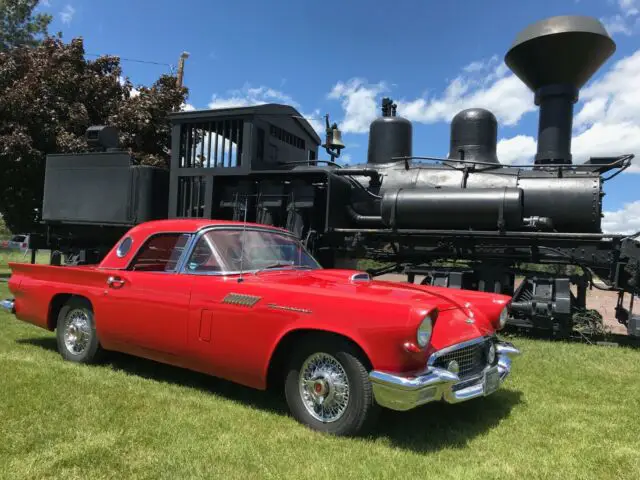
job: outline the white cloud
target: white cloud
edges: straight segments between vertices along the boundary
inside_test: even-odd
[[[226,108],[239,107],[272,103],[282,103],[298,107],[298,105],[290,96],[280,91],[264,86],[256,87],[252,87],[247,83],[240,89],[228,91],[228,97],[220,97],[216,94],[212,95],[212,99],[209,103],[209,108]]]
[[[74,16],[76,11],[74,7],[69,4],[67,4],[59,13],[62,23],[66,24],[70,24]]]
[[[580,94],[582,106],[575,118],[575,129],[572,144],[572,152],[577,163],[587,160],[589,156],[610,155],[618,155],[626,153],[640,153],[640,90],[637,86],[637,80],[640,76],[640,49],[631,55],[616,62],[603,77],[586,88]]]
[[[631,35],[633,31],[633,23],[628,21],[628,19],[619,14],[617,14],[610,17],[603,18],[602,22],[605,28],[610,35],[614,35],[620,33],[627,35]]]
[[[214,93],[211,100],[208,105],[209,108],[214,109],[241,107],[271,103],[278,103],[292,106],[300,111],[300,105],[290,96],[278,90],[266,86],[252,87],[247,83],[240,89],[231,90],[227,92],[227,96],[220,96]],[[319,110],[315,110],[312,114],[307,114],[301,111],[301,115],[312,127],[319,134],[324,132],[324,126],[320,119],[320,114]]]
[[[601,20],[609,34],[614,35],[620,33],[628,36],[637,32],[640,26],[640,0],[618,0],[617,3],[620,12],[607,17],[601,18]]]
[[[509,72],[508,67],[495,56],[487,60],[472,62],[463,68],[463,72],[453,79],[447,86],[442,94],[430,97],[398,101],[398,113],[413,121],[424,123],[432,123],[440,121],[449,122],[459,111],[469,108],[487,108],[495,114],[500,124],[505,125],[514,125],[528,112],[535,110],[532,93],[517,77]]]
[[[474,61],[465,66],[463,69],[465,72],[470,73],[481,71],[484,67],[484,63],[481,61]]]
[[[183,103],[180,108],[181,111],[187,111],[185,112],[197,110],[196,109],[192,104],[187,103]]]
[[[636,201],[634,202],[625,204],[621,209],[614,211],[605,211],[603,220],[602,221],[602,229],[604,233],[632,234],[636,232],[640,231],[640,201]]]
[[[368,132],[370,123],[376,118],[378,105],[376,99],[379,94],[387,90],[386,84],[380,83],[371,85],[367,84],[366,80],[359,78],[353,78],[346,82],[341,81],[336,84],[328,95],[328,98],[340,100],[345,113],[345,117],[339,124],[340,129],[346,133],[364,133]]]
[[[535,155],[537,146],[535,141],[532,137],[524,135],[518,135],[508,139],[501,139],[497,145],[497,155],[500,162],[505,164],[522,163],[531,163]]]
[[[639,14],[640,5],[640,1],[636,0],[618,0],[618,4],[623,13],[627,16],[633,16]]]
[[[50,7],[50,1],[48,0],[41,0],[40,3],[42,6],[46,7]]]

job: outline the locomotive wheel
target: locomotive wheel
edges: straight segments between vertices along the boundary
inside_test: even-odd
[[[350,436],[364,433],[372,427],[377,418],[379,407],[375,402],[367,370],[359,353],[348,342],[336,339],[331,339],[320,341],[316,338],[304,342],[293,354],[285,377],[285,396],[292,415],[301,423],[315,430],[341,436]]]

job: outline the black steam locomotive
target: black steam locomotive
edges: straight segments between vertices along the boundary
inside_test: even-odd
[[[325,267],[351,267],[357,259],[373,259],[383,266],[369,270],[374,275],[392,272],[407,273],[409,281],[451,287],[513,294],[511,324],[548,329],[565,334],[571,329],[574,315],[586,309],[586,292],[589,285],[619,291],[617,317],[633,335],[640,335],[640,326],[631,314],[634,294],[638,293],[640,246],[632,237],[601,234],[603,183],[630,166],[633,155],[592,159],[580,165],[573,165],[570,146],[574,103],[582,86],[612,54],[616,46],[599,21],[587,17],[565,16],[539,21],[520,33],[505,58],[506,64],[534,92],[535,104],[540,106],[537,155],[533,164],[503,166],[496,156],[497,122],[492,112],[477,108],[461,111],[451,122],[450,152],[447,158],[413,157],[411,122],[399,116],[391,99],[383,99],[382,115],[371,124],[366,165],[343,167],[335,162],[343,147],[337,125],[327,125],[325,148],[332,160],[317,159],[321,140],[306,120],[292,107],[276,104],[170,114],[173,127],[170,170],[141,165],[117,147],[117,132],[108,126],[89,129],[86,136],[94,151],[75,155],[48,155],[42,218],[48,231],[43,245],[52,250],[54,263],[97,263],[124,231],[136,223],[159,218],[192,217],[243,220],[282,226],[298,234]],[[579,265],[581,273],[546,274],[527,270],[522,264]],[[623,307],[624,292],[631,293],[629,309]],[[459,262],[452,267],[439,265],[444,260]]]

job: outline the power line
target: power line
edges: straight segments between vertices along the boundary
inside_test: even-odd
[[[100,54],[87,53],[84,55],[96,57],[107,56],[111,56],[118,57],[121,61],[125,61],[145,64],[149,64],[162,66],[166,66],[173,70],[173,65],[166,63],[151,61],[145,60],[133,59],[122,57],[118,55],[108,54],[104,54],[100,55]]]

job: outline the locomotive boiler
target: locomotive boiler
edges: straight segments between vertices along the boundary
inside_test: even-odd
[[[373,276],[391,272],[405,273],[410,282],[501,293],[513,296],[510,323],[568,334],[575,317],[585,312],[587,287],[617,290],[619,297],[616,315],[632,335],[640,335],[640,326],[631,314],[634,294],[638,294],[638,265],[640,246],[633,236],[605,234],[601,231],[603,184],[630,166],[633,154],[593,159],[574,165],[571,153],[573,110],[581,88],[615,51],[615,44],[598,20],[579,16],[561,16],[540,21],[520,32],[505,57],[506,65],[531,89],[533,100],[539,108],[537,152],[531,164],[503,165],[496,154],[498,125],[495,116],[485,108],[470,108],[452,118],[449,154],[444,158],[414,156],[412,122],[400,116],[391,98],[382,100],[382,114],[370,125],[367,162],[346,167],[337,163],[343,146],[338,127],[327,124],[325,148],[332,160],[318,159],[321,140],[306,120],[291,106],[273,104],[172,114],[171,168],[144,167],[109,144],[100,152],[47,157],[43,219],[48,228],[44,244],[69,262],[90,263],[99,260],[128,226],[152,218],[193,217],[245,220],[281,226],[295,232],[325,267],[352,267],[361,259],[377,261],[368,270]],[[531,264],[558,266],[555,273],[532,271]],[[625,293],[631,293],[629,309],[623,303]],[[95,128],[91,138],[100,144]],[[83,181],[84,189],[70,188]],[[571,272],[565,266],[581,267]]]

